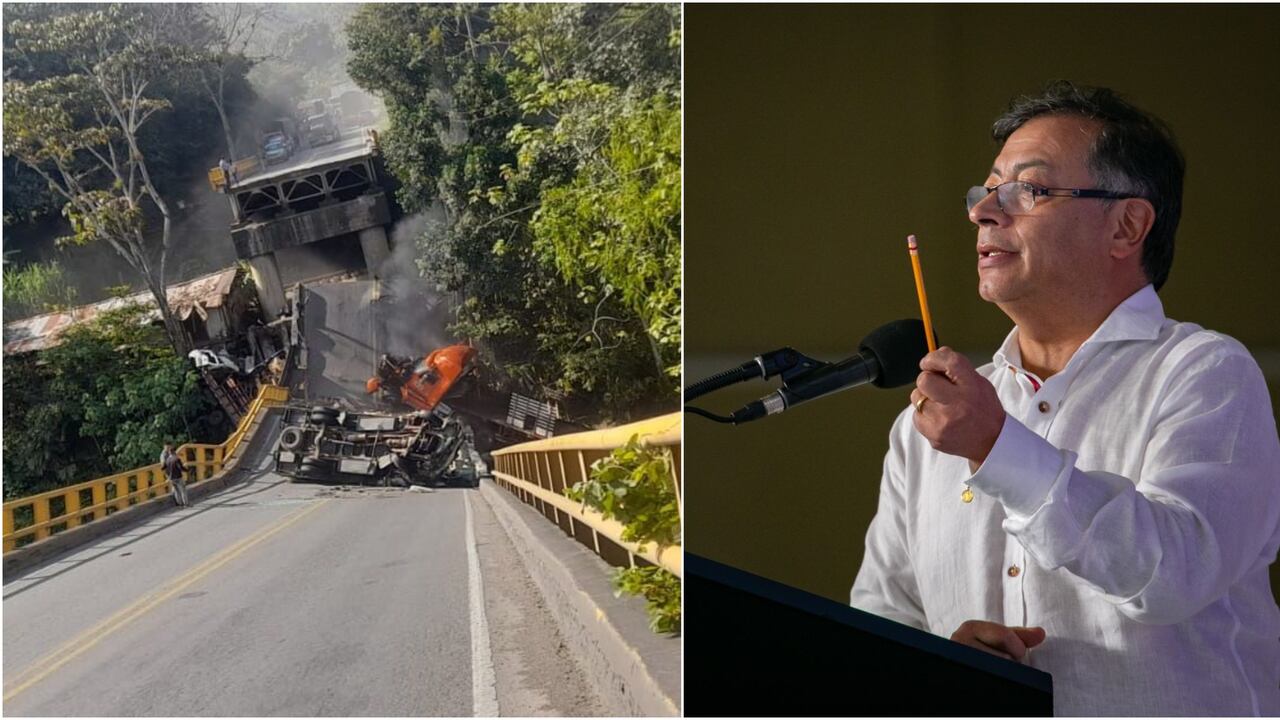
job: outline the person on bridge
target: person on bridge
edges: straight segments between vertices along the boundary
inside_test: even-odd
[[[968,218],[976,227],[978,292],[1015,323],[991,362],[976,368],[964,355],[944,346],[925,356],[911,402],[892,427],[876,515],[867,533],[864,560],[850,593],[854,606],[1052,673],[1057,715],[1280,715],[1280,615],[1267,576],[1280,544],[1280,440],[1263,375],[1248,351],[1233,338],[1165,317],[1159,294],[1172,264],[1186,163],[1166,125],[1108,90],[1057,82],[1036,96],[1016,99],[992,127],[1000,151],[985,182],[967,191]]]
[[[172,444],[166,444],[162,453],[164,471],[168,481],[171,486],[175,504],[181,507],[185,507],[189,505],[187,490],[185,480],[186,467],[182,462],[179,454],[175,452]]]
[[[232,184],[236,181],[235,170],[234,166],[223,157],[219,162],[219,167],[223,173],[224,187],[224,192],[229,192]]]

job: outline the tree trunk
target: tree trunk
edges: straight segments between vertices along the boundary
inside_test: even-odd
[[[237,158],[237,151],[229,121],[225,111],[224,88],[224,79],[221,68],[219,68],[218,86],[216,91],[202,71],[199,74],[201,82],[218,113],[224,134],[224,138],[228,154],[227,161],[234,163]]]
[[[161,305],[163,318],[171,340],[179,356],[184,358],[190,350],[192,345],[191,338],[187,335],[180,322],[173,314],[167,302],[167,295],[165,291],[167,256],[171,235],[171,218],[167,203],[157,194],[152,198],[160,208],[162,215],[162,240],[160,258],[160,269],[159,276],[156,280],[160,291],[160,297],[165,298]]]
[[[168,305],[165,288],[148,272],[145,277],[147,285],[160,310],[161,317],[168,336],[178,356],[185,358],[191,347],[192,343],[181,323]]]
[[[164,280],[164,268],[165,258],[162,250],[160,273],[158,277],[152,270],[150,265],[144,258],[142,267],[138,268],[159,310],[164,327],[171,344],[179,357],[185,357],[191,348],[191,341],[181,324],[172,311],[167,302],[167,296]]]
[[[171,237],[172,220],[170,210],[167,203],[152,181],[146,161],[137,144],[136,134],[125,133],[125,138],[128,144],[133,162],[140,172],[145,191],[162,215],[162,236],[159,260],[160,264],[158,277],[151,272],[150,264],[146,258],[145,244],[140,234],[135,238],[141,263],[145,269],[143,274],[157,304],[172,345],[180,357],[185,357],[191,346],[190,340],[169,307],[165,290],[167,253]]]
[[[228,118],[225,111],[224,85],[224,76],[220,73],[217,93],[213,101],[218,112],[224,133],[227,149],[229,162],[234,163],[237,158],[237,150]]]
[[[228,154],[227,160],[233,164],[237,158],[237,149],[235,145],[231,128],[222,102],[215,101],[215,105],[217,109],[222,125]]]

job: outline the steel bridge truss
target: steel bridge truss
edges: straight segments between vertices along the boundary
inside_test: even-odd
[[[323,167],[304,169],[295,174],[270,179],[236,190],[234,207],[238,222],[252,220],[256,216],[272,216],[282,211],[303,211],[313,209],[328,201],[346,201],[358,196],[374,185],[375,175],[371,157],[366,156]]]

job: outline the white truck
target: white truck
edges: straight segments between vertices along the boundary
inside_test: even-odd
[[[469,429],[458,420],[448,406],[441,403],[431,411],[396,414],[357,412],[326,406],[291,406],[285,409],[282,429],[275,452],[275,471],[296,480],[400,486],[437,484],[449,481],[448,471],[469,437]]]

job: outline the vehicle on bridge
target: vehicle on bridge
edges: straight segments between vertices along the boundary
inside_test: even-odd
[[[400,486],[441,484],[451,479],[450,469],[470,434],[469,429],[458,420],[447,405],[439,404],[431,411],[397,414],[356,412],[327,406],[290,406],[285,410],[280,437],[275,452],[275,471],[296,480]]]
[[[273,120],[262,127],[258,135],[260,152],[264,163],[269,165],[284,162],[296,152],[300,141],[299,130],[295,121],[289,117],[281,117]]]
[[[263,157],[266,164],[271,165],[286,161],[293,155],[294,147],[286,135],[279,133],[273,133],[265,136],[263,144]]]
[[[327,113],[309,116],[306,120],[305,125],[308,143],[313,147],[338,141],[341,135],[337,122]]]
[[[375,376],[366,382],[366,391],[384,401],[397,400],[408,406],[420,411],[431,411],[452,391],[456,393],[464,388],[458,382],[471,371],[474,363],[475,349],[466,345],[458,344],[435,350],[414,364],[412,359],[383,354]]]

